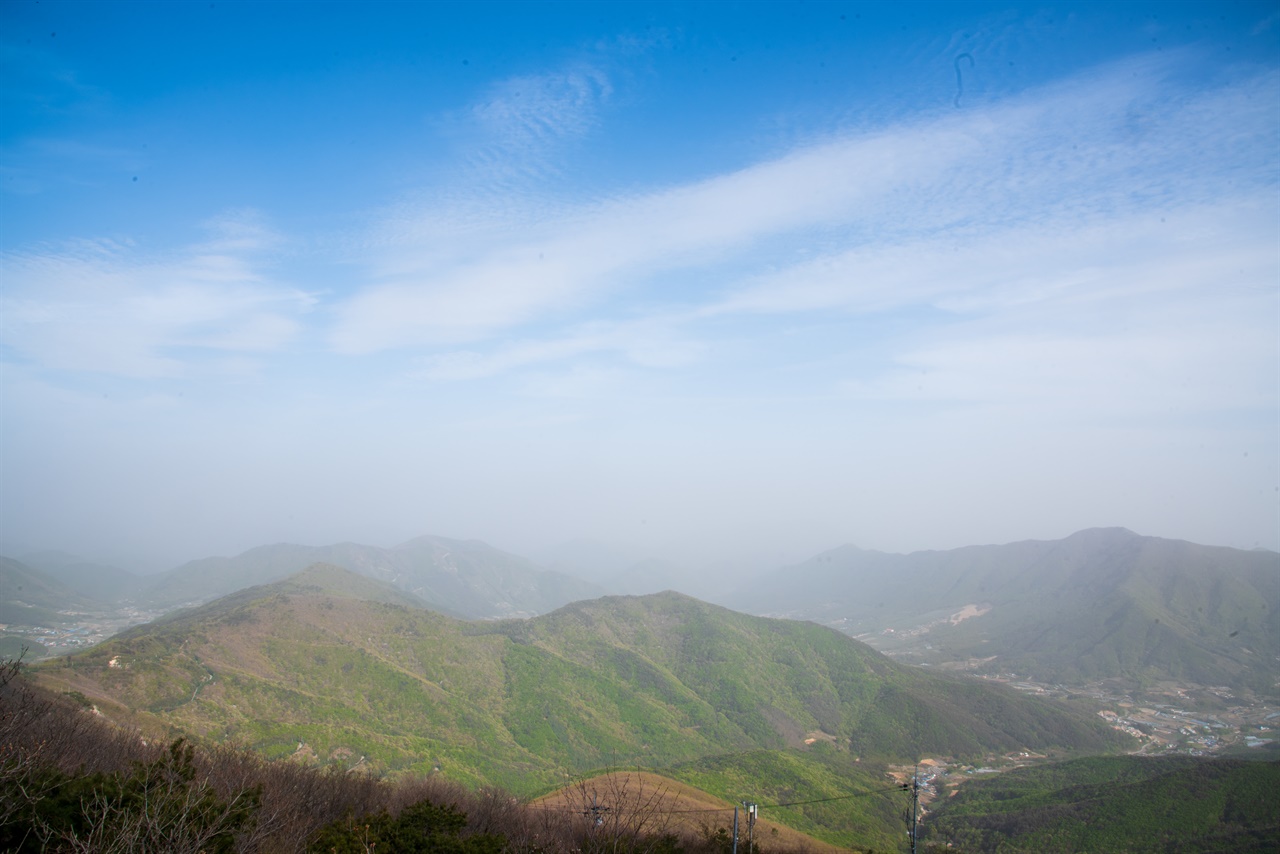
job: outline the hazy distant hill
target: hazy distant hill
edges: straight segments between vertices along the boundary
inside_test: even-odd
[[[715,581],[704,580],[701,574],[671,561],[643,556],[640,552],[612,546],[588,539],[578,539],[535,550],[530,556],[546,566],[584,579],[598,586],[601,594],[642,595],[675,588],[687,594],[701,597],[716,591],[721,585]]]
[[[139,593],[143,586],[143,580],[140,576],[118,567],[93,562],[72,554],[56,551],[45,551],[23,555],[22,562],[29,566],[40,569],[78,593],[104,603],[113,603],[132,598]]]
[[[312,569],[285,582],[255,588],[120,634],[88,652],[40,666],[41,679],[61,690],[79,690],[110,714],[154,727],[158,721],[190,734],[245,743],[276,756],[296,753],[332,762],[429,771],[437,767],[457,780],[506,784],[522,790],[563,781],[562,775],[626,761],[656,767],[744,751],[796,749],[812,738],[818,751],[874,759],[911,759],[922,753],[974,756],[1022,748],[1100,751],[1117,747],[1121,738],[1088,714],[970,681],[959,681],[898,665],[861,643],[818,625],[751,617],[672,593],[579,603],[527,621],[465,622],[416,607],[397,589],[330,566]]]
[[[626,572],[628,568],[646,559],[645,555],[636,550],[612,545],[586,538],[580,538],[538,548],[528,554],[531,558],[545,565],[564,569],[568,572],[595,581],[605,578],[614,578]]]
[[[1122,528],[1085,530],[1059,541],[1034,541],[895,555],[844,546],[761,580],[735,603],[747,611],[820,620],[854,635],[892,628],[898,633],[916,631],[917,650],[934,662],[991,659],[979,668],[993,672],[1010,671],[1048,682],[1122,676],[1135,681],[1172,678],[1212,685],[1231,685],[1276,694],[1280,668],[1280,555],[1267,551],[1246,551],[1136,535]]]
[[[207,600],[249,586],[271,582],[291,575],[314,563],[327,563],[388,582],[417,596],[436,609],[470,618],[529,616],[548,611],[575,599],[599,595],[599,589],[571,576],[543,569],[525,559],[502,551],[475,540],[465,541],[423,536],[391,549],[348,543],[319,547],[279,544],[256,548],[235,557],[216,557],[192,561],[158,577],[146,591],[147,600],[161,607]]]
[[[61,610],[90,608],[95,604],[44,571],[7,557],[0,557],[0,622],[26,626],[51,625],[64,619],[56,613]]]

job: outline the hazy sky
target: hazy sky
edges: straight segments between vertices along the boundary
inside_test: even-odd
[[[274,542],[392,544],[422,534],[478,538],[517,552],[583,536],[702,561],[719,554],[789,560],[844,543],[895,551],[1061,536],[1099,524],[1219,545],[1280,547],[1280,6],[1276,2],[1171,4],[502,4],[74,3],[0,2],[0,539],[7,548],[52,548],[172,562]]]

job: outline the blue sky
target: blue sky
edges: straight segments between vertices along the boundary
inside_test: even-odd
[[[1221,545],[1280,548],[1280,4],[543,4],[33,3],[0,4],[0,539],[8,552],[52,547],[156,565],[278,541],[395,543],[423,533],[479,538],[521,552],[584,536],[695,564],[720,558],[763,567],[848,542],[892,552],[1059,536],[1097,524]]]

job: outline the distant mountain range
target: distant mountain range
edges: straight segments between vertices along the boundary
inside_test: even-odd
[[[543,568],[530,561],[475,540],[462,541],[426,535],[389,549],[349,543],[318,547],[283,544],[258,547],[235,557],[215,557],[192,561],[159,576],[142,594],[149,605],[176,605],[204,601],[250,586],[279,580],[316,563],[332,564],[391,584],[413,594],[437,610],[466,618],[489,618],[531,616],[548,611],[574,600],[600,595],[605,591],[572,576]]]
[[[716,595],[716,601],[746,613],[814,620],[869,642],[903,661],[1075,685],[1097,679],[1116,679],[1141,687],[1167,680],[1253,691],[1268,697],[1280,696],[1280,554],[1263,550],[1246,551],[1143,536],[1118,528],[1085,530],[1066,538],[894,555],[844,546]],[[558,571],[478,542],[427,536],[390,549],[349,543],[318,547],[280,544],[255,548],[240,555],[195,560],[160,575],[142,577],[58,553],[42,553],[0,565],[0,616],[15,624],[48,623],[59,609],[109,608],[126,599],[153,611],[208,601],[246,587],[280,580],[316,562],[329,563],[395,586],[442,613],[472,619],[530,617],[607,593],[651,593],[666,588],[709,593],[697,586],[696,573],[584,541],[546,550],[541,557],[566,571]]]
[[[255,587],[122,633],[89,651],[40,665],[39,680],[58,690],[77,691],[112,717],[156,729],[249,745],[271,756],[298,755],[339,764],[442,772],[467,783],[500,783],[522,792],[559,783],[565,775],[622,762],[657,768],[759,750],[865,759],[910,761],[922,754],[973,756],[1024,749],[1099,752],[1118,748],[1125,740],[1088,713],[991,686],[902,666],[843,634],[812,624],[748,616],[673,593],[582,601],[530,620],[463,622],[431,610],[397,587],[330,566],[316,566],[281,582]]]
[[[966,663],[977,672],[1011,672],[1041,681],[1078,683],[1090,679],[1121,678],[1137,684],[1169,679],[1253,690],[1272,697],[1280,694],[1280,554],[1263,550],[1246,551],[1143,536],[1118,528],[1086,530],[1057,541],[1033,541],[896,555],[844,546],[763,578],[730,604],[751,612],[819,621],[858,637],[876,633],[882,641],[889,637],[914,660],[933,664]]]
[[[589,581],[610,594],[637,595],[673,590],[704,599],[721,585],[716,581],[704,581],[698,573],[671,561],[644,556],[637,551],[614,548],[593,540],[579,539],[539,549],[531,556],[543,565]]]

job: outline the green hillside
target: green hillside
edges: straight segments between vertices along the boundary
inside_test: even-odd
[[[736,604],[746,610],[822,621],[853,635],[895,629],[895,648],[930,664],[981,660],[980,672],[1015,672],[1039,681],[1073,683],[1117,676],[1137,685],[1165,679],[1249,689],[1265,695],[1280,696],[1280,555],[1265,551],[1244,551],[1136,535],[1123,529],[1093,529],[1056,541],[1036,541],[899,555],[843,547],[767,578]]]
[[[921,754],[973,756],[1019,748],[1100,751],[1117,748],[1121,738],[1090,716],[994,687],[943,678],[901,666],[848,637],[816,625],[750,617],[675,594],[597,599],[527,621],[463,622],[416,606],[396,589],[333,567],[316,567],[281,584],[265,585],[124,633],[87,652],[38,667],[40,681],[58,691],[79,691],[111,717],[170,735],[180,733],[250,746],[266,754],[349,768],[435,772],[467,784],[499,784],[521,793],[545,791],[591,769],[620,764],[681,769],[677,776],[709,780],[761,762],[759,751],[791,750],[795,792],[824,792],[819,773],[852,779],[856,764],[873,774],[877,759],[911,761]]]
[[[1168,852],[1271,852],[1280,848],[1280,762],[1182,757],[1155,758],[1098,757],[1016,770],[992,778],[964,783],[953,797],[943,799],[925,823],[922,838],[929,844],[945,844],[961,851],[1056,852],[1097,851]]]
[[[831,740],[861,756],[912,761],[922,755],[976,756],[1030,745],[1069,746],[1100,752],[1112,743],[1110,734],[1055,706],[1002,688],[901,667],[865,645],[814,623],[756,618],[669,592],[644,597],[611,597],[572,604],[535,620],[499,626],[508,636],[624,684],[646,686],[649,694],[662,696],[669,707],[686,709],[686,723],[767,748],[799,747],[806,739]]]

